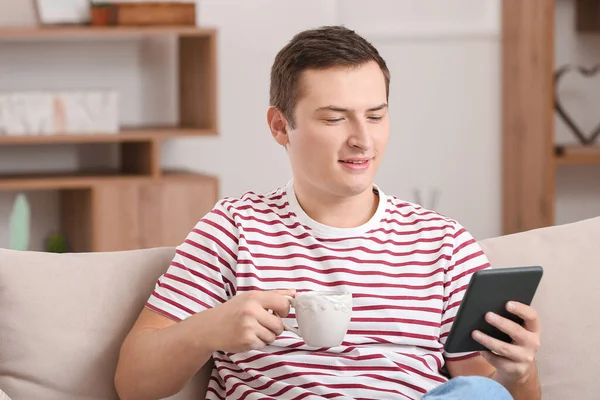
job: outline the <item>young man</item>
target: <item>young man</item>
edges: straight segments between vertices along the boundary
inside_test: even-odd
[[[390,73],[376,49],[356,33],[343,27],[326,27],[300,33],[276,56],[271,75],[271,104],[266,117],[274,139],[288,151],[294,179],[279,189],[263,195],[248,193],[238,199],[223,199],[195,227],[178,249],[170,267],[158,282],[145,307],[123,345],[115,379],[117,390],[123,399],[159,399],[177,393],[212,356],[215,364],[207,395],[209,399],[398,398],[473,398],[500,399],[513,398],[532,400],[541,398],[534,359],[541,339],[537,313],[527,305],[513,304],[509,310],[525,319],[524,327],[490,314],[489,322],[511,335],[515,342],[508,344],[474,333],[474,338],[496,353],[446,354],[442,348],[472,273],[490,265],[475,240],[458,222],[386,194],[373,183],[389,137],[388,100]],[[308,290],[332,290],[353,292],[353,316],[342,346],[319,349],[308,347],[299,336],[284,330],[281,315],[288,324],[295,324],[286,295]]]

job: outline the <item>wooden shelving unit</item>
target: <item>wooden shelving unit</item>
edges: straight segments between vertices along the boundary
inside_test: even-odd
[[[554,115],[554,50],[555,0],[502,0],[502,75],[503,165],[503,234],[509,234],[554,225],[556,209],[555,204],[557,167],[600,164],[600,146],[569,146],[558,148],[555,144]],[[581,32],[600,32],[600,0],[574,0],[576,4],[576,27]]]
[[[69,237],[73,251],[115,251],[160,246],[178,245],[200,217],[210,210],[218,198],[218,178],[181,171],[164,171],[160,164],[160,146],[168,139],[217,135],[217,70],[216,31],[212,29],[181,27],[121,27],[99,28],[83,27],[0,28],[0,41],[58,41],[101,40],[125,38],[140,38],[169,35],[177,38],[179,74],[179,121],[176,127],[131,127],[114,134],[78,134],[43,136],[0,136],[0,146],[54,145],[59,144],[84,144],[88,145],[112,143],[119,147],[120,161],[118,170],[102,171],[81,171],[70,173],[54,173],[50,171],[20,175],[0,174],[0,191],[59,190],[61,230]]]

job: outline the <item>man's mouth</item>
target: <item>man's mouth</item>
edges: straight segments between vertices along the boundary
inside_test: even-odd
[[[354,164],[359,165],[364,164],[370,161],[370,159],[351,159],[347,160],[338,160],[343,163]]]
[[[369,160],[365,160],[363,161],[343,161],[341,162],[352,164],[356,164],[358,165],[363,164]]]
[[[339,160],[345,169],[350,171],[357,172],[363,172],[369,170],[372,158],[366,159],[363,158],[359,159],[351,159]]]

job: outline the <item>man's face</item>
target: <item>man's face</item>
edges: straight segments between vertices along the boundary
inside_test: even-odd
[[[335,68],[323,70],[308,70],[303,73],[300,83],[300,96],[295,111],[295,129],[288,129],[288,141],[287,146],[295,181],[307,191],[344,197],[354,196],[372,189],[374,176],[377,171],[389,138],[389,123],[385,80],[382,71],[374,61],[358,67],[350,68]]]

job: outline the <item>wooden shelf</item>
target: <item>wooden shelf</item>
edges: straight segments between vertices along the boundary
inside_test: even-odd
[[[149,36],[160,36],[169,35],[191,37],[209,37],[215,33],[215,29],[210,28],[184,27],[175,26],[171,27],[95,27],[94,26],[80,26],[36,27],[32,28],[0,28],[0,40],[9,39],[35,39],[46,40],[51,39],[110,38],[140,37]]]
[[[151,176],[130,174],[130,175],[119,174],[111,171],[107,172],[93,171],[95,172],[74,173],[34,174],[6,175],[0,175],[0,191],[21,191],[44,190],[87,189],[100,185],[125,183],[127,184],[148,183],[155,181],[160,181],[164,179],[171,181],[194,181],[203,179],[213,181],[214,177],[202,174],[186,172],[172,171],[164,172],[161,177],[157,178]]]
[[[50,171],[37,171],[19,175],[0,174],[0,191],[58,190],[60,231],[68,237],[74,251],[115,251],[164,246],[174,246],[182,242],[195,223],[212,209],[219,196],[219,183],[216,177],[186,172],[164,171],[161,165],[161,147],[167,139],[214,135],[218,133],[217,86],[217,30],[192,27],[111,27],[63,26],[62,27],[0,28],[0,42],[17,42],[21,43],[93,41],[131,39],[137,40],[156,36],[173,37],[178,75],[176,86],[178,96],[177,127],[138,127],[123,130],[116,134],[78,134],[43,136],[0,136],[0,146],[113,143],[118,147],[118,168],[108,171],[54,173]],[[40,72],[48,67],[38,65]]]
[[[100,183],[109,183],[117,180],[121,181],[126,180],[136,181],[142,179],[150,179],[149,177],[130,175],[118,175],[115,173],[107,173],[92,172],[88,173],[25,174],[13,175],[0,175],[0,191],[42,190],[50,190],[73,189],[89,188]]]
[[[128,129],[116,134],[74,134],[52,135],[22,136],[10,136],[0,135],[0,145],[26,145],[49,144],[68,144],[91,143],[112,143],[135,142],[147,142],[157,140],[164,140],[181,137],[204,136],[212,136],[217,134],[216,131],[205,129],[175,128],[148,128],[146,129]]]
[[[600,146],[586,146],[588,147],[573,145],[575,146],[561,146],[557,147],[555,158],[555,163],[558,165],[593,165],[595,164],[600,165]]]

